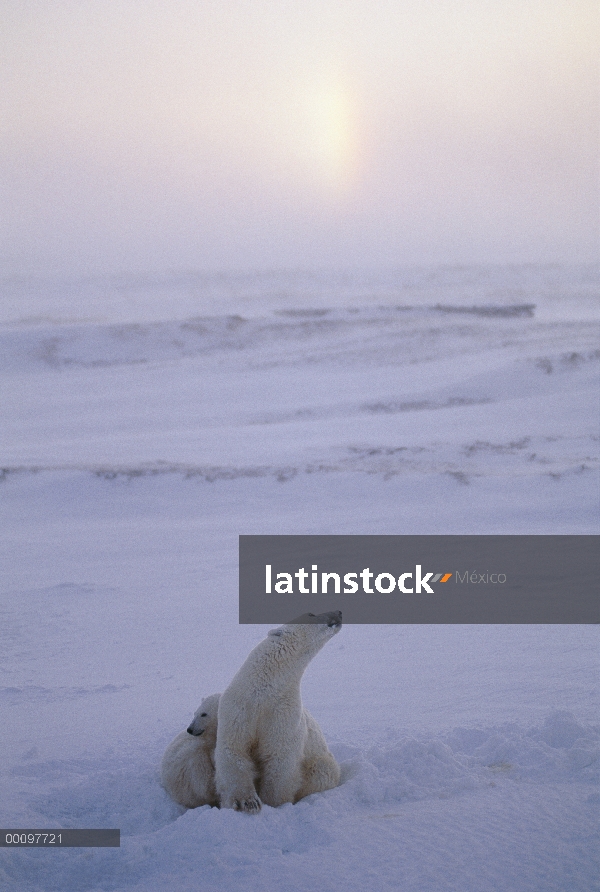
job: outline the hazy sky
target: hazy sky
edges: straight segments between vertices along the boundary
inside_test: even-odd
[[[598,21],[596,0],[335,0],[117,0],[38,0],[0,0],[2,274],[52,270],[211,269],[334,266],[387,266],[415,262],[594,260],[598,254]]]

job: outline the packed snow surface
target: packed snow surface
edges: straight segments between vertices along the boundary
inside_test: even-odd
[[[589,267],[411,269],[383,275],[316,275],[126,277],[72,282],[4,282],[0,320],[2,564],[0,614],[0,825],[4,828],[121,828],[120,849],[0,850],[0,883],[9,890],[144,890],[399,890],[406,892],[588,892],[599,887],[598,626],[345,626],[311,663],[303,681],[303,696],[343,769],[340,788],[252,816],[207,807],[186,811],[171,801],[159,784],[160,759],[170,739],[187,726],[203,696],[223,690],[267,627],[237,625],[237,543],[239,534],[598,533],[598,270]]]

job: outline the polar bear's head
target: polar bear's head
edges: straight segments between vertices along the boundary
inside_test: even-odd
[[[201,704],[195,712],[193,721],[187,729],[187,732],[195,737],[202,737],[203,744],[210,746],[214,746],[216,742],[217,728],[217,717],[220,694],[214,694],[204,699]]]
[[[342,611],[334,611],[317,615],[311,613],[306,613],[290,621],[285,625],[269,631],[268,636],[279,637],[287,630],[293,630],[294,625],[312,625],[322,627],[319,631],[326,634],[329,629],[329,637],[339,631],[342,625]]]
[[[309,613],[304,614],[294,619],[282,626],[269,631],[267,639],[272,641],[285,650],[296,650],[303,653],[308,659],[312,658],[324,645],[331,638],[342,628],[342,614],[340,610],[316,615]]]

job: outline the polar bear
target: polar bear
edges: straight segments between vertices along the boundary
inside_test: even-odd
[[[340,779],[340,769],[328,748],[317,721],[303,708],[300,693],[300,682],[307,665],[323,646],[341,629],[342,611],[319,614],[306,614],[268,633],[267,638],[257,645],[223,693],[219,702],[217,740],[215,752],[216,786],[221,806],[249,813],[258,813],[263,802],[271,806],[295,802],[311,793],[323,791],[338,786]]]
[[[161,782],[171,797],[178,803],[187,808],[194,808],[206,804],[217,807],[218,801],[215,786],[215,776],[214,755],[217,733],[217,722],[220,694],[214,694],[204,699],[196,711],[194,718],[187,730],[180,733],[167,747],[161,765]]]

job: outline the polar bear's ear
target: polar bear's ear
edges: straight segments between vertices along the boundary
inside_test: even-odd
[[[271,629],[268,633],[268,637],[281,637],[283,633],[284,630],[281,628],[277,628],[275,629]]]

